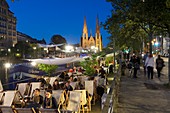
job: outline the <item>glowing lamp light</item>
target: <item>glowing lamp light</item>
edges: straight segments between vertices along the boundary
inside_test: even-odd
[[[95,49],[95,46],[91,46],[91,49]]]
[[[160,44],[157,42],[153,45],[158,46]]]
[[[21,56],[20,53],[16,53],[16,56],[19,57]]]
[[[11,64],[9,63],[5,63],[5,68],[10,68]]]
[[[66,46],[65,47],[65,51],[68,52],[74,51],[74,47],[69,45],[68,45]]]
[[[34,47],[32,48],[35,50],[38,48]]]
[[[32,67],[33,66],[36,66],[36,62],[31,62]]]

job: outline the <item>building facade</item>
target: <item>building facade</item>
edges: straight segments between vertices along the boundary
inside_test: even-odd
[[[39,40],[36,39],[31,37],[31,36],[28,35],[21,32],[17,31],[17,41],[20,42],[18,41],[23,41],[31,43],[35,43],[36,44],[37,43],[42,44],[46,44],[46,43],[45,39]]]
[[[94,35],[93,37],[91,32],[89,37],[88,32],[86,20],[86,18],[84,18],[84,22],[83,31],[81,39],[81,47],[84,49],[93,50],[98,51],[102,51],[102,37],[100,33],[100,29],[98,17],[97,16],[96,23],[96,28],[95,37]]]
[[[17,38],[16,25],[16,16],[15,18],[14,13],[9,10],[9,6],[7,2],[5,1],[7,0],[0,0],[0,48],[6,48],[14,46],[17,42]]]

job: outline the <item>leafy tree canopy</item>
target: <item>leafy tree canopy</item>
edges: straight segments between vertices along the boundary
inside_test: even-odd
[[[66,39],[60,35],[56,34],[58,35],[53,35],[51,39],[51,42],[54,44],[58,44],[67,43]]]
[[[54,71],[55,73],[55,70],[59,67],[57,65],[53,65],[43,64],[38,64],[38,69],[39,69],[46,72],[47,74],[48,72],[49,77]]]
[[[94,76],[93,75],[95,72],[95,68],[93,67],[97,66],[97,62],[95,58],[93,59],[94,58],[90,59],[89,58],[85,59],[85,61],[81,62],[80,61],[80,65],[85,69],[85,74],[90,76]]]
[[[142,40],[149,41],[150,44],[154,35],[159,32],[166,32],[170,33],[170,18],[170,9],[168,8],[169,0],[106,0],[111,3],[113,8],[111,17],[108,18],[104,24],[105,29],[112,35],[109,39],[111,39],[111,42],[112,43],[115,41],[117,47],[128,46],[135,48],[139,48]],[[114,45],[112,44],[110,44],[110,45]]]

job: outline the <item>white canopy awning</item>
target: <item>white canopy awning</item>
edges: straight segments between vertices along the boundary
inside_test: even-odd
[[[35,62],[37,64],[43,64],[56,65],[60,65],[69,63],[76,62],[84,61],[84,58],[74,57],[68,57],[66,58],[52,58],[38,59],[27,59],[28,61]]]
[[[53,45],[55,44],[51,45],[39,44],[37,45],[42,48],[46,48],[55,47],[57,51],[58,50],[61,50],[58,46],[64,45],[62,44],[57,44]]]

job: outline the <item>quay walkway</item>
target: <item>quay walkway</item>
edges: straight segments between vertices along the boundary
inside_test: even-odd
[[[121,77],[120,87],[118,103],[117,113],[170,113],[170,88],[168,88],[163,84],[167,84],[168,82],[168,77],[166,73],[166,75],[162,75],[160,79],[157,78],[157,74],[155,73],[154,72],[154,77],[152,80],[148,80],[146,76],[144,76],[143,69],[141,69],[139,75],[138,73],[138,78],[135,79],[130,77],[126,75]]]

